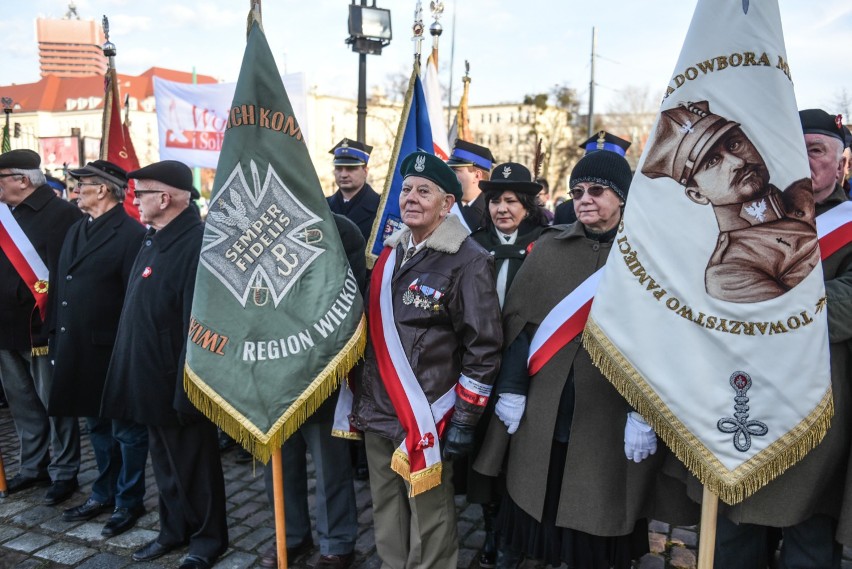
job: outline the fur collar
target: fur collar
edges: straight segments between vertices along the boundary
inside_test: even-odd
[[[463,242],[469,235],[467,230],[458,219],[455,214],[450,214],[445,219],[426,240],[424,246],[439,252],[450,254],[457,253]],[[394,247],[400,244],[407,247],[410,236],[410,231],[406,226],[387,238],[384,243],[385,246]]]

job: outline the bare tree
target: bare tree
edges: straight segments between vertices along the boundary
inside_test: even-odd
[[[648,138],[662,98],[662,93],[652,93],[647,85],[640,86],[629,85],[617,91],[617,95],[609,105],[608,113],[599,119],[598,128],[609,132],[631,142],[631,146],[626,157],[632,168],[636,167]]]
[[[833,111],[843,115],[843,123],[848,125],[850,122],[850,113],[852,113],[852,94],[849,93],[846,88],[842,88],[840,91],[835,93],[835,98],[833,102]]]

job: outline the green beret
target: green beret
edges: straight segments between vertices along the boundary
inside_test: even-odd
[[[404,179],[410,176],[417,176],[431,180],[446,192],[455,196],[457,202],[461,201],[463,195],[461,185],[453,170],[442,160],[433,154],[422,151],[418,151],[408,155],[403,161],[400,170]]]

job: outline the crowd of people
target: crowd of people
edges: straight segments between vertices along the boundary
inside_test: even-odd
[[[371,146],[345,138],[331,150],[337,191],[327,201],[365,301],[370,334],[364,361],[351,372],[350,424],[364,435],[360,443],[333,436],[335,417],[343,404],[336,392],[282,446],[288,558],[291,563],[313,551],[306,457],[310,452],[316,471],[315,517],[320,569],[345,569],[354,563],[358,526],[353,479],[369,478],[377,552],[387,569],[454,569],[459,561],[455,494],[480,505],[487,537],[477,559],[480,567],[516,568],[527,558],[584,569],[627,568],[649,550],[648,519],[686,525],[698,522],[697,481],[683,469],[652,429],[598,370],[577,335],[531,375],[527,360],[536,331],[552,308],[605,264],[622,219],[633,176],[625,155],[630,143],[602,132],[582,144],[585,154],[570,172],[568,199],[553,212],[542,206],[550,188],[523,163],[497,162],[488,148],[459,139],[447,162],[421,150],[401,159],[400,230],[388,238],[372,272],[366,269],[365,253],[381,200],[367,182]],[[208,569],[229,547],[219,436],[214,425],[188,401],[183,385],[183,361],[203,229],[189,167],[167,160],[128,172],[102,159],[70,171],[76,204],[59,197],[41,171],[38,153],[13,149],[0,157],[0,214],[21,255],[0,254],[0,377],[20,441],[20,468],[8,481],[9,493],[45,486],[44,505],[61,505],[77,491],[80,462],[80,419],[84,419],[99,471],[84,502],[63,511],[65,521],[80,521],[111,513],[101,533],[108,538],[129,530],[144,513],[145,468],[149,453],[159,495],[159,536],[131,554],[134,561],[150,561],[185,546],[181,569]],[[779,538],[781,568],[840,568],[841,543],[852,545],[852,484],[847,483],[852,411],[848,382],[852,343],[852,244],[822,260],[827,295],[835,416],[824,442],[797,464],[739,505],[720,510],[716,548],[716,567],[762,569],[773,564]],[[824,110],[800,112],[817,214],[848,200],[852,135]],[[731,145],[725,136],[700,155],[757,163],[747,144]],[[126,187],[133,179],[140,223],[125,212]],[[700,173],[677,177],[689,192],[702,192]],[[259,553],[262,567],[279,565],[275,546]],[[649,161],[644,175],[671,176],[665,165]],[[272,507],[272,468],[264,473]]]

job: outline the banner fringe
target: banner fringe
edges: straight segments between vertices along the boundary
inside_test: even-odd
[[[265,464],[269,461],[274,450],[281,447],[284,441],[297,431],[301,426],[338,387],[351,369],[364,355],[367,338],[365,316],[362,314],[356,330],[343,348],[326,366],[305,390],[273,425],[267,433],[262,433],[251,422],[211,388],[186,365],[184,372],[184,388],[190,401],[207,417],[256,458]]]
[[[336,429],[332,429],[332,436],[337,438],[341,438],[351,440],[363,440],[363,436],[360,432],[345,431]]]
[[[688,431],[650,388],[642,390],[645,380],[590,317],[583,335],[583,344],[594,363],[632,407],[638,411],[676,456],[698,480],[727,504],[734,505],[744,500],[799,461],[821,441],[829,428],[834,411],[832,391],[830,387],[814,410],[793,429],[756,456],[773,452],[773,447],[784,448],[774,452],[771,457],[757,465],[751,460],[730,472]]]
[[[35,357],[38,356],[44,356],[48,355],[49,351],[49,346],[41,346],[39,347],[32,347],[31,352],[31,356]]]
[[[417,495],[432,489],[440,485],[442,477],[442,463],[438,463],[430,467],[412,474],[410,470],[410,464],[408,456],[398,448],[392,456],[391,463],[391,469],[403,478],[409,485],[409,497],[413,497]]]

